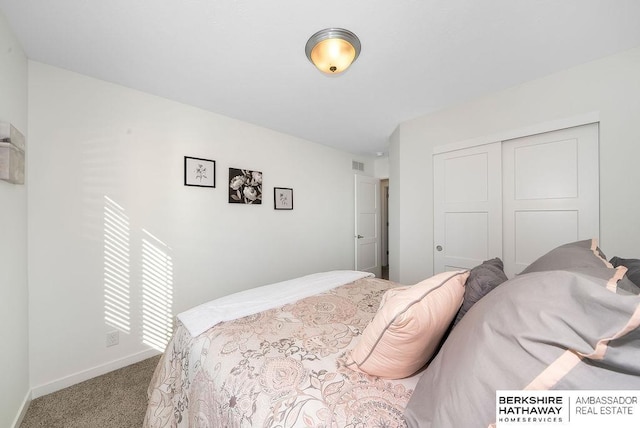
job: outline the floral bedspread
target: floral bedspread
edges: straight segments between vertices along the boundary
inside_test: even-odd
[[[358,337],[375,314],[384,291],[399,284],[376,278],[365,278],[291,304],[218,325],[193,339],[180,323],[157,367],[148,390],[149,401],[144,427],[323,427],[346,428],[381,427],[405,427],[403,412],[419,376],[395,381],[384,380],[345,368],[345,354],[357,344]]]

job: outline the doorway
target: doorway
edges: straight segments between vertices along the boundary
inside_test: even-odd
[[[381,252],[382,278],[388,280],[389,278],[389,238],[389,221],[388,217],[389,209],[389,179],[382,179],[380,184],[381,194],[381,222],[382,226],[381,237]]]
[[[389,279],[389,225],[388,214],[389,180],[355,174],[355,270],[370,272],[379,278]]]

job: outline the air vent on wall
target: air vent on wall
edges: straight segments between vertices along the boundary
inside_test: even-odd
[[[355,170],[360,171],[364,171],[364,163],[353,160],[352,161],[352,169]]]

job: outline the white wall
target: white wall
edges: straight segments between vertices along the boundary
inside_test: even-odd
[[[388,155],[383,157],[375,157],[374,162],[375,177],[383,179],[387,179],[389,176],[389,159]]]
[[[29,203],[29,265],[31,353],[30,364],[34,397],[106,370],[149,355],[149,347],[143,343],[143,242],[146,230],[167,246],[154,242],[172,261],[172,315],[205,301],[240,290],[318,271],[353,268],[353,185],[352,158],[367,163],[366,170],[373,171],[372,159],[360,159],[350,154],[171,101],[38,63],[29,61],[29,132],[30,136]],[[105,196],[118,204],[122,210],[118,216],[126,219],[129,238],[119,262],[129,268],[128,310],[130,334],[120,333],[120,345],[106,348],[104,334],[114,329],[105,323],[105,261],[108,257],[105,247]],[[228,167],[258,170],[264,174],[264,204],[249,206],[228,203]],[[216,189],[183,186],[183,159],[185,155],[217,160]],[[294,211],[273,211],[273,186],[294,188]]]
[[[635,189],[640,181],[640,170],[637,166],[640,155],[640,48],[637,48],[533,81],[442,111],[427,115],[402,123],[397,130],[397,139],[391,141],[390,160],[390,183],[399,193],[391,192],[391,221],[394,227],[391,239],[392,258],[400,258],[403,264],[390,262],[391,277],[404,283],[413,283],[431,275],[433,271],[433,196],[432,151],[435,146],[450,144],[595,112],[600,116],[600,243],[607,256],[618,256],[640,258],[640,200]],[[400,187],[400,183],[413,183],[405,186]]]
[[[23,407],[29,401],[28,342],[28,302],[27,279],[27,185],[15,185],[0,180],[0,337],[2,341],[2,352],[0,352],[0,367],[5,368],[0,385],[0,427],[11,427],[19,416]],[[17,40],[9,28],[3,14],[0,11],[0,121],[12,123],[27,136],[27,59]],[[29,150],[29,142],[27,138],[27,154]]]

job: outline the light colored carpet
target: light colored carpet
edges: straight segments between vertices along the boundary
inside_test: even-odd
[[[138,428],[142,426],[147,404],[147,388],[160,357],[157,356],[89,380],[62,390],[36,399],[31,402],[20,428]]]

